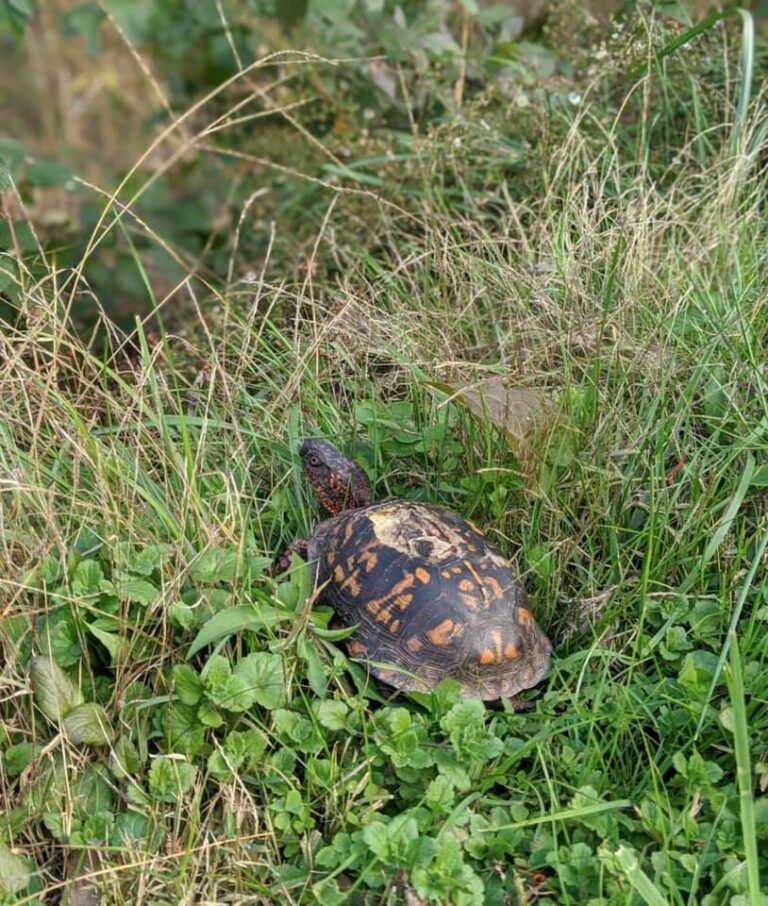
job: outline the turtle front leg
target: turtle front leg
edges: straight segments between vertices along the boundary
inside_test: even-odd
[[[308,559],[308,549],[309,539],[297,539],[290,543],[283,552],[274,562],[270,570],[270,575],[274,576],[284,572],[290,567],[293,554],[299,554],[304,560]]]

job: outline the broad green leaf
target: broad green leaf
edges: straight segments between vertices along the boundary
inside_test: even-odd
[[[314,752],[321,748],[323,742],[312,721],[295,712],[281,709],[274,712],[273,719],[278,733],[283,737],[296,749],[303,752]]]
[[[169,709],[167,730],[168,740],[168,746],[172,751],[193,756],[197,755],[202,749],[205,741],[206,725],[212,725],[203,722],[200,712],[203,708],[175,703]],[[216,725],[220,725],[223,720],[217,715],[218,721]]]
[[[139,812],[129,810],[117,816],[110,843],[115,846],[123,847],[129,842],[134,844],[144,842],[148,839],[151,827],[149,817]]]
[[[108,812],[113,809],[115,800],[114,779],[104,764],[90,764],[78,775],[73,790],[73,803],[78,814],[84,817],[98,813]]]
[[[699,700],[703,700],[707,694],[712,680],[717,669],[718,659],[713,653],[703,650],[696,650],[686,655],[677,681]]]
[[[32,0],[8,0],[10,6],[17,12],[27,18],[31,17],[35,12],[35,6]]]
[[[178,757],[160,756],[152,761],[149,773],[149,788],[151,793],[162,802],[174,803],[187,792],[188,792],[194,783],[197,771],[193,765]]]
[[[285,702],[287,696],[285,672],[282,657],[277,654],[266,652],[255,652],[240,660],[235,667],[235,674],[238,678],[242,678],[257,703],[263,707],[271,710],[278,707]]]
[[[83,703],[83,698],[81,693],[55,661],[47,657],[37,656],[32,659],[30,669],[32,689],[36,704],[49,720],[55,723],[63,718],[76,707]]]
[[[304,635],[297,641],[297,653],[306,665],[306,669],[307,679],[313,692],[321,699],[326,695],[328,684],[328,678],[318,655],[310,640]]]
[[[315,709],[318,720],[322,726],[330,730],[344,730],[347,724],[347,718],[349,711],[349,707],[342,701],[328,699],[318,703]]]
[[[110,743],[114,735],[109,719],[103,707],[95,703],[90,702],[79,705],[68,713],[64,718],[64,730],[67,737],[73,744],[106,745]]]
[[[223,751],[217,750],[210,754],[208,761],[208,769],[211,774],[223,782],[231,782],[234,778],[234,772],[244,765],[252,765],[257,764],[265,753],[268,743],[267,737],[258,729],[248,731],[234,731],[228,734],[224,742]]]
[[[768,487],[768,464],[764,464],[756,468],[752,474],[750,484],[757,487]]]
[[[212,548],[203,552],[192,564],[190,568],[190,576],[197,582],[208,584],[223,582],[231,583],[237,579],[246,577],[251,580],[262,574],[271,564],[271,560],[267,557],[243,555],[238,549],[224,548]]]
[[[503,748],[503,742],[488,730],[485,725],[486,713],[483,702],[471,699],[455,704],[441,721],[442,728],[448,734],[457,755],[470,763],[483,764],[498,756]]]
[[[144,576],[148,576],[167,562],[170,557],[172,550],[171,546],[166,544],[157,544],[148,546],[138,551],[130,551],[126,558],[125,568],[129,572]]]
[[[100,34],[101,26],[105,18],[105,14],[96,3],[82,3],[62,15],[63,33],[67,35],[77,35],[83,38],[88,56],[93,57],[97,56],[101,47]]]
[[[86,559],[79,562],[76,567],[72,576],[71,588],[74,595],[86,597],[91,595],[100,593],[100,583],[104,579],[104,575],[100,565],[97,561],[90,559]]]
[[[33,185],[43,187],[55,187],[63,185],[73,178],[73,173],[70,168],[53,161],[37,160],[28,165],[25,174],[26,181]]]
[[[122,574],[117,581],[117,593],[121,599],[142,605],[147,606],[155,602],[159,596],[160,592],[158,588],[153,584],[145,579],[127,574]]]
[[[111,752],[109,762],[110,768],[113,774],[118,780],[129,775],[138,773],[141,767],[141,760],[138,752],[134,744],[128,736],[121,736],[115,743]]]
[[[13,172],[31,152],[26,147],[16,140],[3,136],[0,140],[0,161],[6,167],[8,171]]]
[[[35,759],[42,749],[40,745],[33,743],[27,742],[9,746],[3,751],[3,761],[8,775],[12,777],[16,777]]]
[[[29,884],[31,873],[25,861],[18,856],[12,853],[4,843],[0,841],[0,896],[9,897],[20,892]]]
[[[78,663],[82,655],[82,649],[74,622],[68,614],[65,618],[45,622],[41,630],[40,647],[46,654],[50,654],[58,665],[62,667],[71,667]]]
[[[186,664],[178,664],[173,667],[172,673],[174,685],[174,690],[180,701],[188,705],[193,705],[197,704],[204,690],[204,686],[201,679],[192,667]]]
[[[453,785],[447,777],[443,775],[438,775],[428,785],[426,791],[426,802],[429,808],[433,811],[447,814],[453,806],[455,799],[455,790]]]
[[[388,847],[389,837],[386,824],[380,821],[375,821],[363,828],[363,838],[370,851],[382,861],[386,861],[388,854]]]
[[[228,659],[223,656],[218,654],[211,657],[206,664],[201,674],[201,679],[207,692],[211,695],[215,695],[219,694],[224,690],[229,679],[232,673],[232,669]]]
[[[125,639],[116,633],[104,631],[91,624],[86,624],[89,632],[106,647],[110,655],[110,662],[113,666],[127,659],[129,650]]]
[[[203,648],[227,636],[247,630],[271,627],[282,621],[294,619],[294,614],[276,609],[267,605],[248,604],[230,607],[212,616],[202,627],[195,638],[187,653],[186,658],[190,659]]]
[[[199,707],[197,711],[197,718],[199,723],[203,725],[202,730],[206,727],[214,728],[220,728],[224,723],[224,718],[210,701],[204,701]]]

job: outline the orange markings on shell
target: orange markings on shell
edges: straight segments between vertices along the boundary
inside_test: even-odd
[[[496,655],[492,650],[485,648],[481,652],[478,658],[478,663],[481,665],[491,665],[499,662]]]
[[[516,646],[512,643],[508,643],[504,649],[504,658],[511,661],[517,659],[518,655],[518,650]]]
[[[453,638],[461,636],[465,630],[466,624],[462,623],[454,623],[451,619],[446,619],[426,633],[428,640],[437,647],[445,647]]]
[[[492,576],[485,576],[483,579],[483,585],[488,588],[489,588],[494,598],[501,599],[504,594],[503,590],[499,582]]]
[[[442,647],[448,644],[453,632],[454,624],[452,620],[446,619],[437,626],[427,632],[427,637],[432,644],[438,647]]]
[[[423,646],[423,644],[419,638],[415,636],[411,636],[405,643],[406,647],[410,653],[415,654],[419,652]]]
[[[390,633],[394,634],[398,632],[400,628],[401,624],[401,620],[394,620],[388,627]]]
[[[365,549],[360,554],[358,559],[363,566],[367,575],[376,567],[378,560],[377,554],[371,550]]]
[[[343,591],[348,590],[353,597],[358,597],[361,591],[361,587],[358,580],[359,572],[359,568],[356,569],[340,583],[339,589]]]
[[[469,560],[464,560],[463,562],[464,566],[470,574],[479,587],[482,585],[482,581],[479,575]]]
[[[405,609],[410,603],[413,595],[401,594],[414,585],[414,577],[412,573],[406,575],[390,589],[389,593],[378,598],[373,599],[366,603],[366,608],[372,613],[377,613],[381,606],[393,600],[400,609]]]
[[[533,623],[533,618],[531,613],[526,607],[519,607],[517,613],[518,622],[527,629],[532,627]]]
[[[359,657],[365,655],[367,651],[366,647],[359,641],[355,639],[348,639],[346,645],[349,654],[354,657]]]
[[[416,567],[415,572],[416,578],[423,584],[429,583],[431,577],[429,571],[422,567]]]

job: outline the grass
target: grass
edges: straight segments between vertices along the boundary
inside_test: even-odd
[[[610,58],[573,110],[540,106],[538,143],[513,177],[486,150],[511,127],[474,108],[415,141],[402,163],[405,187],[315,184],[326,210],[301,282],[274,281],[268,255],[262,272],[223,291],[190,279],[186,332],[155,327],[163,305],[127,339],[102,318],[102,349],[79,337],[69,316],[75,274],[50,265],[42,280],[20,259],[21,316],[0,336],[4,419],[0,427],[0,540],[3,556],[0,638],[0,887],[9,902],[44,902],[96,890],[108,903],[238,902],[367,903],[757,904],[766,902],[768,818],[768,686],[764,560],[767,528],[766,272],[765,179],[758,160],[766,127],[761,97],[747,107],[739,91],[752,72],[726,69],[657,35],[649,75],[633,86],[616,81]],[[302,566],[275,584],[264,572],[274,554],[319,518],[296,469],[297,442],[312,434],[336,439],[370,469],[379,499],[393,493],[442,503],[480,523],[518,565],[538,620],[555,645],[554,670],[528,713],[458,701],[455,689],[395,698],[346,658],[327,609],[314,605]],[[461,402],[468,389],[495,378],[545,394],[562,412],[555,429],[514,443],[497,419],[472,415]],[[151,295],[152,281],[137,250],[134,260]]]

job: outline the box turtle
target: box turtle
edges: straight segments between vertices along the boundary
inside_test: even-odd
[[[326,441],[306,440],[300,450],[304,474],[331,517],[318,524],[310,538],[295,540],[275,563],[275,572],[285,571],[294,552],[308,560],[319,600],[332,606],[341,625],[358,627],[346,643],[350,656],[364,661],[375,677],[403,691],[427,691],[446,677],[460,682],[462,696],[491,700],[510,697],[537,684],[550,669],[551,644],[528,609],[526,597],[512,566],[475,526],[442,507],[396,498],[373,504],[371,487],[364,470]]]

